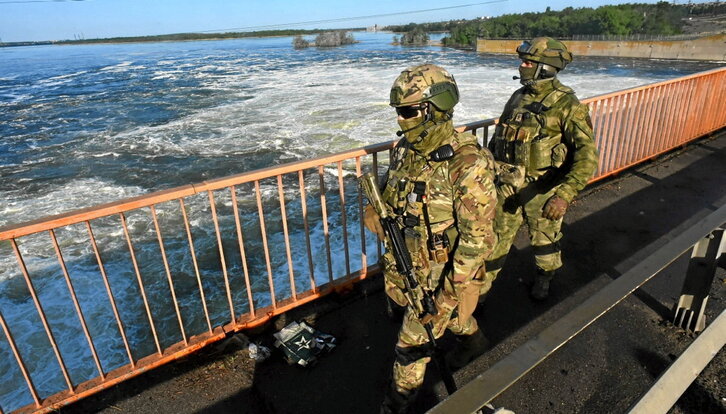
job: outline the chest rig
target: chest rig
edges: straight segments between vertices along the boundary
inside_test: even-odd
[[[455,149],[461,145],[456,137],[451,144],[446,144],[427,154],[421,154],[414,151],[404,139],[393,151],[390,168],[382,196],[384,203],[388,204],[403,230],[408,248],[421,285],[433,291],[438,284],[445,264],[449,261],[449,254],[457,236],[454,224],[455,220],[452,205],[453,187],[449,180],[449,160],[454,157]]]
[[[497,160],[517,166],[524,167],[526,176],[536,178],[546,173],[548,169],[560,167],[565,161],[567,154],[567,146],[562,141],[562,131],[560,127],[560,119],[551,108],[555,103],[568,94],[575,93],[569,88],[560,86],[547,94],[541,101],[533,101],[523,105],[524,93],[520,92],[513,109],[506,119],[502,119],[497,127],[494,139],[494,155]]]

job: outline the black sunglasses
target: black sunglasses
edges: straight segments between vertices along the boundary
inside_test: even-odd
[[[396,107],[396,111],[398,115],[405,119],[412,118],[418,116],[420,112],[424,110],[425,106],[421,105],[412,105],[410,106]]]

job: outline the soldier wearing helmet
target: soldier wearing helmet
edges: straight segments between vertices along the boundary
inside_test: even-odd
[[[404,412],[423,382],[426,366],[430,359],[428,339],[423,324],[432,322],[434,337],[441,337],[447,328],[460,337],[459,345],[446,357],[452,365],[463,366],[486,349],[487,341],[472,315],[477,303],[485,258],[491,253],[495,241],[492,226],[496,201],[492,154],[478,144],[474,135],[455,132],[452,119],[453,110],[460,97],[455,80],[447,71],[433,64],[426,64],[405,69],[392,85],[389,104],[395,108],[402,138],[393,151],[389,169],[381,185],[383,201],[397,219],[403,231],[419,285],[434,295],[437,314],[423,322],[407,307],[396,345],[392,385],[385,399],[381,412]],[[382,257],[386,294],[401,307],[406,305],[404,277],[397,272],[393,256],[388,251]],[[365,214],[368,227],[374,232],[379,218],[369,205]]]
[[[519,68],[521,88],[516,91],[506,104],[489,146],[497,162],[497,190],[499,201],[495,223],[498,244],[486,264],[487,272],[481,294],[485,295],[503,265],[517,230],[526,221],[534,254],[537,271],[530,295],[537,300],[544,300],[548,295],[551,281],[562,264],[560,246],[562,219],[569,205],[597,168],[598,157],[588,107],[579,102],[572,89],[563,85],[555,75],[572,61],[572,55],[563,43],[548,37],[538,37],[520,44],[516,51],[522,61]]]

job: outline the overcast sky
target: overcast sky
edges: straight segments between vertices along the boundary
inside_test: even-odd
[[[154,35],[186,32],[245,31],[287,28],[333,28],[429,22],[526,12],[543,11],[549,5],[554,11],[567,7],[597,7],[602,5],[641,2],[655,3],[657,0],[595,0],[585,1],[563,0],[534,1],[492,0],[485,2],[473,0],[424,0],[400,2],[377,0],[0,0],[0,40],[4,42],[102,38],[124,36]]]

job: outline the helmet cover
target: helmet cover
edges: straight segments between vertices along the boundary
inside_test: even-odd
[[[561,70],[573,60],[573,55],[567,49],[564,43],[550,37],[538,37],[529,41],[525,41],[515,50],[521,59],[546,64]]]
[[[437,110],[444,112],[451,112],[459,100],[459,91],[454,77],[441,67],[431,64],[425,64],[405,69],[393,83],[390,94],[390,105],[395,107],[408,106],[430,101]]]

